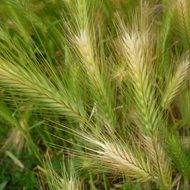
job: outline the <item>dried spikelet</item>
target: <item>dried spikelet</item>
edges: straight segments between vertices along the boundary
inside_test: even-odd
[[[77,48],[80,53],[80,55],[82,58],[84,65],[85,63],[85,68],[88,73],[89,76],[94,76],[96,71],[96,67],[94,58],[94,54],[90,39],[90,38],[86,30],[82,30],[84,31],[80,31],[78,36],[75,37],[75,40]]]
[[[114,166],[116,170],[123,171],[124,174],[130,176],[130,177],[134,177],[138,179],[142,179],[147,180],[153,177],[149,174],[151,173],[149,166],[146,168],[143,166],[145,166],[143,162],[136,159],[129,150],[124,150],[124,148],[117,145],[109,144],[104,143],[103,149],[104,150],[99,152],[100,156],[101,154],[100,159],[105,163],[109,163],[113,170]]]
[[[120,43],[121,43],[121,47],[123,48],[124,55],[128,64],[128,73],[130,77],[131,83],[133,87],[133,91],[132,92],[134,97],[134,101],[136,105],[136,110],[143,126],[143,127],[149,131],[153,130],[157,128],[158,116],[158,108],[156,107],[156,103],[155,90],[152,85],[153,80],[152,82],[151,74],[152,70],[151,59],[151,54],[149,55],[147,51],[147,44],[149,41],[147,34],[142,34],[135,31],[130,34],[126,31],[122,31],[124,32]]]
[[[20,119],[17,125],[17,122],[14,123],[14,128],[11,129],[5,142],[4,143],[3,147],[0,150],[0,151],[4,151],[14,149],[17,153],[21,153],[25,145],[27,140],[25,135],[25,132],[28,131],[28,124],[26,120],[24,119]]]
[[[12,128],[14,129],[11,129],[7,138],[0,150],[1,151],[9,150],[13,149],[18,153],[20,153],[22,151],[25,144],[25,140],[23,134],[20,129],[16,128]]]
[[[51,179],[48,180],[50,180],[49,183],[50,188],[49,186],[49,188],[53,190],[55,187],[58,190],[66,189],[69,190],[81,190],[83,189],[81,184],[80,184],[79,180],[74,177],[62,177],[57,174],[53,169],[49,168],[50,169],[46,171],[50,174],[47,175],[51,175]]]
[[[153,13],[152,7],[147,2],[143,2],[140,7],[140,11],[135,12],[133,16],[133,22],[132,27],[126,27],[126,25],[119,15],[117,13],[116,16],[116,26],[119,30],[118,31],[118,35],[119,39],[117,44],[117,41],[115,45],[116,46],[117,56],[122,59],[121,60],[122,64],[120,65],[121,69],[121,74],[123,74],[122,71],[127,70],[127,66],[131,68],[130,69],[134,72],[130,72],[128,73],[132,75],[134,74],[139,75],[139,71],[140,72],[142,73],[142,69],[144,69],[143,73],[144,72],[148,72],[151,73],[152,69],[153,56],[154,44],[155,40],[154,38],[154,34],[152,22],[153,18],[152,11]],[[128,64],[126,66],[126,62],[127,60]],[[128,74],[125,71],[126,75]]]
[[[140,77],[139,74],[143,74],[143,67],[145,67],[146,66],[144,62],[145,60],[145,46],[148,42],[147,36],[145,35],[140,34],[137,32],[132,32],[130,35],[126,30],[124,34],[123,34],[121,43],[125,53],[126,53],[126,57],[128,61],[129,64],[127,65],[130,67],[130,71],[132,71],[136,78]]]
[[[63,176],[61,176],[57,173],[56,173],[51,165],[47,165],[46,163],[46,167],[43,171],[45,172],[45,176],[47,177],[48,182],[48,186],[50,190],[55,190],[53,189],[60,190],[64,189],[69,190],[82,190],[83,188],[80,181],[76,177],[72,176],[67,176],[66,174]]]
[[[158,183],[163,183],[164,187],[167,187],[169,190],[171,187],[171,181],[172,183],[171,176],[172,176],[171,161],[167,155],[166,155],[165,151],[162,146],[158,139],[159,138],[153,137],[144,136],[143,138],[144,138],[143,142],[144,142],[145,149],[150,160],[154,163],[153,166],[155,168],[156,174],[154,175],[158,176]]]
[[[90,158],[94,160],[100,161],[103,167],[108,168],[109,171],[114,171],[112,172],[123,174],[129,177],[131,177],[137,180],[143,181],[154,180],[154,178],[151,164],[141,154],[139,156],[135,155],[135,153],[131,151],[127,144],[120,143],[118,139],[117,142],[112,142],[105,139],[107,138],[102,135],[101,136],[101,141],[97,138],[90,136],[91,135],[82,134],[83,139],[89,143],[86,144],[88,144],[90,152]]]
[[[176,71],[171,80],[170,80],[166,86],[166,88],[163,94],[162,102],[161,104],[163,108],[167,108],[171,103],[179,91],[181,86],[183,85],[183,83],[187,76],[189,67],[189,60],[185,59],[186,60],[183,60],[181,64],[179,64]]]
[[[72,31],[72,26],[70,30],[71,30],[73,34],[71,38],[72,39],[71,41],[74,46],[76,49],[81,60],[88,75],[93,82],[100,83],[98,67],[97,62],[95,58],[95,52],[94,52],[96,48],[94,46],[95,40],[93,37],[93,28],[90,28],[89,23],[87,12],[88,12],[86,2],[86,0],[80,0],[76,2],[80,5],[77,8],[78,15],[75,15],[76,24],[77,26],[76,31]]]

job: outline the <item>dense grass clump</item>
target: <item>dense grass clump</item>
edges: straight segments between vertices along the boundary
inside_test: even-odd
[[[189,0],[162,0],[158,1],[120,0],[1,0],[0,7],[0,151],[0,190],[8,189],[93,190],[182,190],[190,190],[190,91],[189,74],[190,60],[189,56],[190,44],[190,5]]]

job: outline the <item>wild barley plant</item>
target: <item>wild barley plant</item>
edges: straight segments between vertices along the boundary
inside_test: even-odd
[[[41,188],[58,189],[135,189],[137,183],[141,189],[189,189],[190,166],[189,143],[189,124],[190,98],[188,82],[189,64],[189,21],[190,17],[188,0],[166,1],[155,2],[151,1],[113,1],[109,0],[101,1],[76,0],[47,2],[13,1],[3,1],[1,8],[7,11],[1,23],[0,34],[0,86],[1,104],[0,115],[3,123],[11,127],[9,134],[1,149],[1,155],[5,152],[14,162],[26,167],[17,158],[27,149],[39,162]],[[73,167],[64,167],[63,177],[55,170],[51,161],[60,156],[64,155],[64,158],[69,157]],[[45,150],[42,150],[41,141],[45,146]],[[118,182],[113,182],[115,178]]]

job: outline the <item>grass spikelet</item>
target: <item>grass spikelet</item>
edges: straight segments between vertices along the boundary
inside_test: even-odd
[[[187,76],[189,67],[189,61],[188,59],[184,59],[178,66],[176,71],[171,78],[166,86],[164,93],[163,92],[162,102],[161,104],[163,108],[167,108],[172,102],[175,97],[178,93],[180,89],[183,84],[183,83]]]
[[[23,135],[21,131],[19,130],[20,129],[15,128],[11,129],[7,138],[5,142],[4,141],[4,145],[0,148],[0,152],[4,152],[5,150],[9,150],[13,149],[16,150],[17,154],[18,153],[22,152],[22,148],[23,149],[25,144],[25,140]]]
[[[146,161],[144,160],[135,158],[133,154],[125,147],[120,146],[122,145],[104,142],[103,144],[100,144],[100,148],[102,148],[96,152],[99,154],[99,158],[101,162],[109,167],[109,166],[114,170],[115,167],[115,171],[119,171],[125,175],[136,179],[139,180],[146,181],[152,178],[151,173],[150,164],[148,163],[145,164]]]
[[[90,38],[86,30],[81,30],[83,31],[80,31],[78,36],[76,36],[76,44],[77,48],[80,53],[80,55],[82,58],[83,62],[85,66],[85,68],[88,74],[92,80],[96,80],[97,79],[93,77],[97,77],[96,75],[98,71],[98,68],[95,62],[94,58],[94,54],[93,49],[92,47]]]
[[[169,152],[171,152],[173,161],[174,161],[175,167],[176,168],[180,171],[181,171],[182,174],[184,178],[188,178],[190,170],[190,156],[186,151],[182,145],[182,143],[176,138],[178,137],[173,136],[171,138],[170,136],[169,143]]]
[[[56,112],[61,115],[65,115],[71,117],[77,121],[84,122],[85,118],[83,114],[75,107],[77,106],[73,104],[71,99],[68,101],[67,99],[69,96],[63,93],[66,93],[63,88],[61,92],[57,90],[57,89],[51,82],[51,81],[38,71],[37,71],[35,67],[29,69],[29,70],[25,67],[17,64],[13,64],[4,60],[0,59],[0,80],[2,84],[9,86],[13,90],[16,92],[20,92],[23,96],[27,96],[31,98],[38,103],[40,103],[43,108],[48,109],[52,109]]]
[[[143,30],[139,32],[136,27],[129,33],[125,27],[121,22],[122,34],[120,43],[125,57],[128,68],[128,72],[130,77],[131,88],[131,92],[130,92],[133,97],[134,104],[140,122],[140,126],[142,133],[146,135],[149,139],[149,146],[150,146],[147,150],[152,154],[154,162],[154,166],[156,170],[156,175],[160,179],[157,181],[159,185],[166,189],[171,187],[171,172],[170,161],[166,162],[165,161],[167,157],[165,151],[162,146],[157,139],[159,135],[157,132],[163,124],[162,117],[162,112],[160,108],[156,94],[156,87],[153,85],[154,83],[153,73],[154,71],[152,60],[153,60],[151,48],[149,53],[146,45],[152,43],[150,40],[151,33],[147,30]],[[150,48],[154,46],[150,46]]]
[[[19,129],[15,128],[14,128],[10,130],[9,135],[4,143],[4,145],[0,148],[0,152],[4,152],[6,150],[12,149],[16,150],[17,154],[18,153],[22,152],[22,148],[23,149],[25,145],[25,141],[24,137],[22,133]]]
[[[128,71],[130,78],[132,86],[132,93],[134,97],[133,98],[136,106],[136,110],[138,114],[141,121],[142,127],[148,131],[150,131],[154,130],[158,127],[158,123],[157,122],[159,119],[158,115],[158,111],[156,107],[156,102],[155,91],[152,85],[152,81],[150,73],[152,72],[152,68],[151,62],[147,63],[148,59],[150,62],[150,59],[146,53],[145,48],[144,50],[145,45],[149,42],[147,34],[141,34],[135,31],[132,31],[130,35],[127,31],[123,31],[123,35],[120,42],[123,49],[124,55],[128,64]]]
[[[115,102],[113,90],[111,86],[108,82],[110,76],[105,76],[107,75],[106,71],[106,66],[104,65],[105,59],[101,54],[102,52],[98,50],[98,46],[101,47],[99,43],[102,40],[100,35],[95,35],[95,29],[92,23],[95,19],[89,13],[91,9],[95,9],[95,3],[92,1],[91,3],[85,0],[80,0],[76,2],[78,6],[74,8],[78,14],[73,15],[75,23],[77,27],[70,27],[71,32],[72,36],[71,37],[71,41],[70,46],[74,46],[75,52],[77,52],[79,58],[82,63],[82,67],[86,73],[89,80],[90,86],[90,92],[94,98],[94,103],[97,104],[97,114],[98,120],[105,124],[111,128],[114,128],[116,124],[116,118],[113,110]]]
[[[172,181],[171,176],[172,171],[171,166],[171,161],[168,157],[158,138],[144,136],[145,149],[146,149],[150,159],[152,160],[154,169],[155,169],[156,174],[154,175],[159,176],[159,177],[157,181],[158,185],[164,188],[165,189],[171,189],[171,183]]]
[[[82,158],[85,159],[89,159],[93,162],[97,162],[100,163],[101,164],[101,168],[98,167],[99,164],[97,164],[94,166],[97,170],[101,170],[104,168],[109,172],[107,173],[113,172],[117,174],[124,175],[127,177],[130,177],[138,181],[146,181],[153,180],[153,182],[156,178],[157,177],[153,175],[153,172],[151,164],[144,154],[144,157],[141,151],[140,153],[140,149],[134,147],[130,147],[128,144],[123,142],[116,137],[112,136],[110,140],[108,136],[103,134],[94,133],[93,136],[90,132],[89,134],[85,132],[77,132],[77,137],[78,135],[85,144],[84,148],[88,151],[85,153],[80,153]],[[115,140],[111,140],[112,138]]]
[[[175,26],[174,26],[180,34],[180,36],[184,43],[185,47],[189,50],[190,46],[190,42],[189,39],[190,35],[189,31],[190,27],[189,22],[190,21],[189,16],[189,12],[190,4],[188,0],[176,0],[172,7],[169,11],[172,11],[173,20],[174,24],[177,23],[179,23]]]
[[[70,160],[68,161],[68,165],[69,173],[68,173],[66,168],[66,164],[62,163],[64,164],[64,168],[63,166],[61,175],[57,173],[54,169],[52,164],[51,161],[50,157],[48,155],[48,159],[44,162],[44,166],[43,170],[42,170],[47,180],[48,188],[51,190],[60,190],[64,189],[69,190],[83,190],[84,188],[74,172],[74,170],[72,166],[72,160]]]
[[[80,190],[84,189],[95,190],[137,189],[148,190],[189,190],[190,180],[190,118],[189,58],[185,52],[190,52],[190,0],[184,0],[69,0],[1,0],[0,7],[0,154],[0,189],[25,189]]]

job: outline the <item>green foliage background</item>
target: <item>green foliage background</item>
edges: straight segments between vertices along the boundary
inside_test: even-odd
[[[0,190],[11,189],[25,189],[80,190],[84,189],[101,190],[126,190],[181,189],[186,190],[190,189],[190,102],[189,69],[190,27],[190,4],[188,0],[146,0],[27,0],[1,0],[0,5]]]

